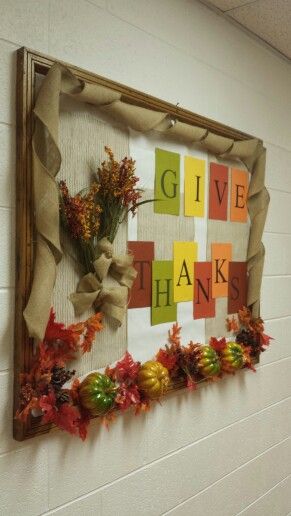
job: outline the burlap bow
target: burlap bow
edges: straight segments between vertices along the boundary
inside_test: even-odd
[[[70,299],[74,306],[76,316],[80,315],[92,306],[97,309],[108,315],[117,321],[120,326],[125,314],[127,304],[128,290],[132,285],[135,278],[136,278],[137,272],[132,265],[134,257],[128,254],[119,256],[114,256],[113,251],[113,247],[108,239],[104,238],[98,242],[97,250],[100,254],[93,264],[96,273],[87,273],[79,282],[76,293],[71,294]],[[108,274],[118,281],[120,286],[112,287],[104,287],[102,282]]]

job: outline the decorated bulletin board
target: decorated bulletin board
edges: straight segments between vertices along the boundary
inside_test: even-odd
[[[22,48],[18,53],[17,102],[17,270],[15,342],[14,437],[21,440],[57,427],[85,439],[91,418],[98,417],[108,426],[118,412],[132,408],[135,414],[144,413],[170,391],[183,388],[195,390],[200,382],[215,381],[240,369],[252,368],[269,342],[259,311],[264,249],[261,241],[269,200],[264,181],[266,151],[261,140],[78,68]]]

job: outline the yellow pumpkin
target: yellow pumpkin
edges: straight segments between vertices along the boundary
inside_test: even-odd
[[[168,370],[159,362],[155,361],[147,361],[142,365],[138,374],[137,382],[139,388],[148,398],[153,399],[161,397],[167,390],[170,384],[170,378]]]
[[[222,352],[220,356],[222,369],[223,371],[232,373],[236,370],[241,369],[245,364],[243,348],[239,343],[233,342],[228,342]]]

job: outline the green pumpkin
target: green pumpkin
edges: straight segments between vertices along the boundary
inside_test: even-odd
[[[107,376],[98,372],[95,372],[88,375],[81,384],[79,390],[79,396],[81,405],[90,412],[91,415],[95,416],[102,415],[109,411],[113,407],[116,394],[116,387],[113,381]]]
[[[198,369],[201,375],[205,377],[216,376],[220,373],[220,368],[221,370],[219,358],[216,352],[212,347],[207,345],[202,345],[204,346],[199,346],[198,357],[197,363]]]
[[[245,362],[244,358],[244,354],[242,346],[238,343],[234,342],[228,342],[224,348],[221,353],[221,361],[222,369],[226,372],[233,372],[243,367]]]

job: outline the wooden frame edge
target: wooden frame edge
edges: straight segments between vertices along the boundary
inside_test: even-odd
[[[46,433],[51,429],[51,425],[40,425],[38,418],[31,418],[26,425],[14,417],[19,405],[19,397],[20,389],[19,374],[28,371],[33,348],[33,340],[29,339],[22,313],[27,302],[32,280],[34,252],[33,245],[34,232],[33,213],[31,150],[31,142],[33,127],[33,120],[32,113],[34,98],[34,84],[35,72],[45,75],[54,63],[58,62],[69,68],[79,79],[108,87],[122,94],[122,100],[128,103],[167,113],[174,118],[191,125],[202,127],[216,134],[236,140],[252,139],[256,137],[200,115],[124,85],[78,67],[50,57],[44,54],[23,47],[17,51],[16,106],[16,249],[15,304],[14,389],[13,418],[13,438],[21,442],[38,434]],[[178,384],[173,390],[182,390],[184,385]]]

